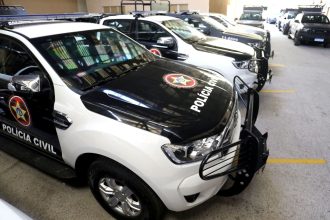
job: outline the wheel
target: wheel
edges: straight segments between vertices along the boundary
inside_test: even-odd
[[[323,46],[325,48],[327,48],[328,44],[326,43],[324,43]]]
[[[291,29],[289,27],[288,34],[288,39],[292,39],[291,36]]]
[[[289,29],[288,25],[284,25],[286,26],[283,26],[283,35],[289,34],[288,33]]]
[[[294,37],[294,44],[295,46],[299,46],[301,43],[300,39],[299,38],[298,33],[296,33]]]
[[[107,212],[117,219],[128,219],[132,220],[139,219],[148,220],[161,219],[165,207],[156,194],[150,189],[148,185],[131,171],[119,164],[113,161],[104,159],[100,159],[91,164],[88,171],[88,180],[92,193],[96,199]]]

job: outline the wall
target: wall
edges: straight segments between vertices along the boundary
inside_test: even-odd
[[[209,0],[209,8],[210,12],[215,13],[227,14],[227,8],[228,0]]]
[[[28,13],[65,13],[76,12],[78,11],[78,7],[77,0],[4,0],[5,5],[20,5],[24,6]]]
[[[103,12],[103,7],[106,6],[120,6],[120,0],[86,0],[87,8],[88,12],[94,13],[98,13]],[[188,9],[191,10],[195,10],[201,12],[208,12],[209,10],[209,0],[171,0],[171,4],[188,4]],[[142,6],[138,8],[138,10],[142,10]],[[149,7],[146,7],[146,10],[149,10]]]

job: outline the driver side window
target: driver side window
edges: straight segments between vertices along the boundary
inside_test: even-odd
[[[40,73],[38,66],[35,62],[22,46],[12,40],[5,38],[0,37],[0,89],[8,89],[8,83],[11,82],[14,76],[22,75],[26,75],[32,73]]]
[[[171,37],[171,35],[165,30],[159,26],[155,24],[148,22],[142,21],[138,21],[138,38],[137,40],[150,42],[151,43],[157,43],[157,40],[161,37]]]
[[[17,44],[9,40],[0,38],[0,73],[1,75],[12,76],[19,75],[25,68],[33,66],[36,66],[35,62],[31,59],[27,52]]]

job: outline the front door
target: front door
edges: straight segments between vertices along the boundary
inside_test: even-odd
[[[4,36],[0,36],[0,139],[6,137],[18,142],[26,146],[48,155],[57,159],[62,159],[60,146],[53,120],[54,102],[54,93],[50,78],[25,46],[13,39]],[[39,91],[33,91],[26,88],[15,88],[12,83],[14,76],[16,80],[23,75],[39,76],[40,80],[39,87]]]

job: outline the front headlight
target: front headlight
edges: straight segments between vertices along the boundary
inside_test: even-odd
[[[249,60],[244,60],[246,61],[234,61],[233,64],[236,68],[241,69],[248,69],[249,65],[250,60],[249,62]]]
[[[211,152],[218,148],[219,144],[220,145],[223,138],[223,134],[219,135],[217,135],[195,141],[189,144],[183,145],[166,144],[162,146],[162,149],[169,159],[176,164],[183,164],[190,163],[202,160],[203,158]]]
[[[262,42],[255,42],[253,43],[248,43],[249,46],[256,48],[261,48],[262,46]]]
[[[259,71],[259,65],[257,60],[251,60],[249,64],[249,68],[248,66],[249,71],[256,73],[260,72]]]

